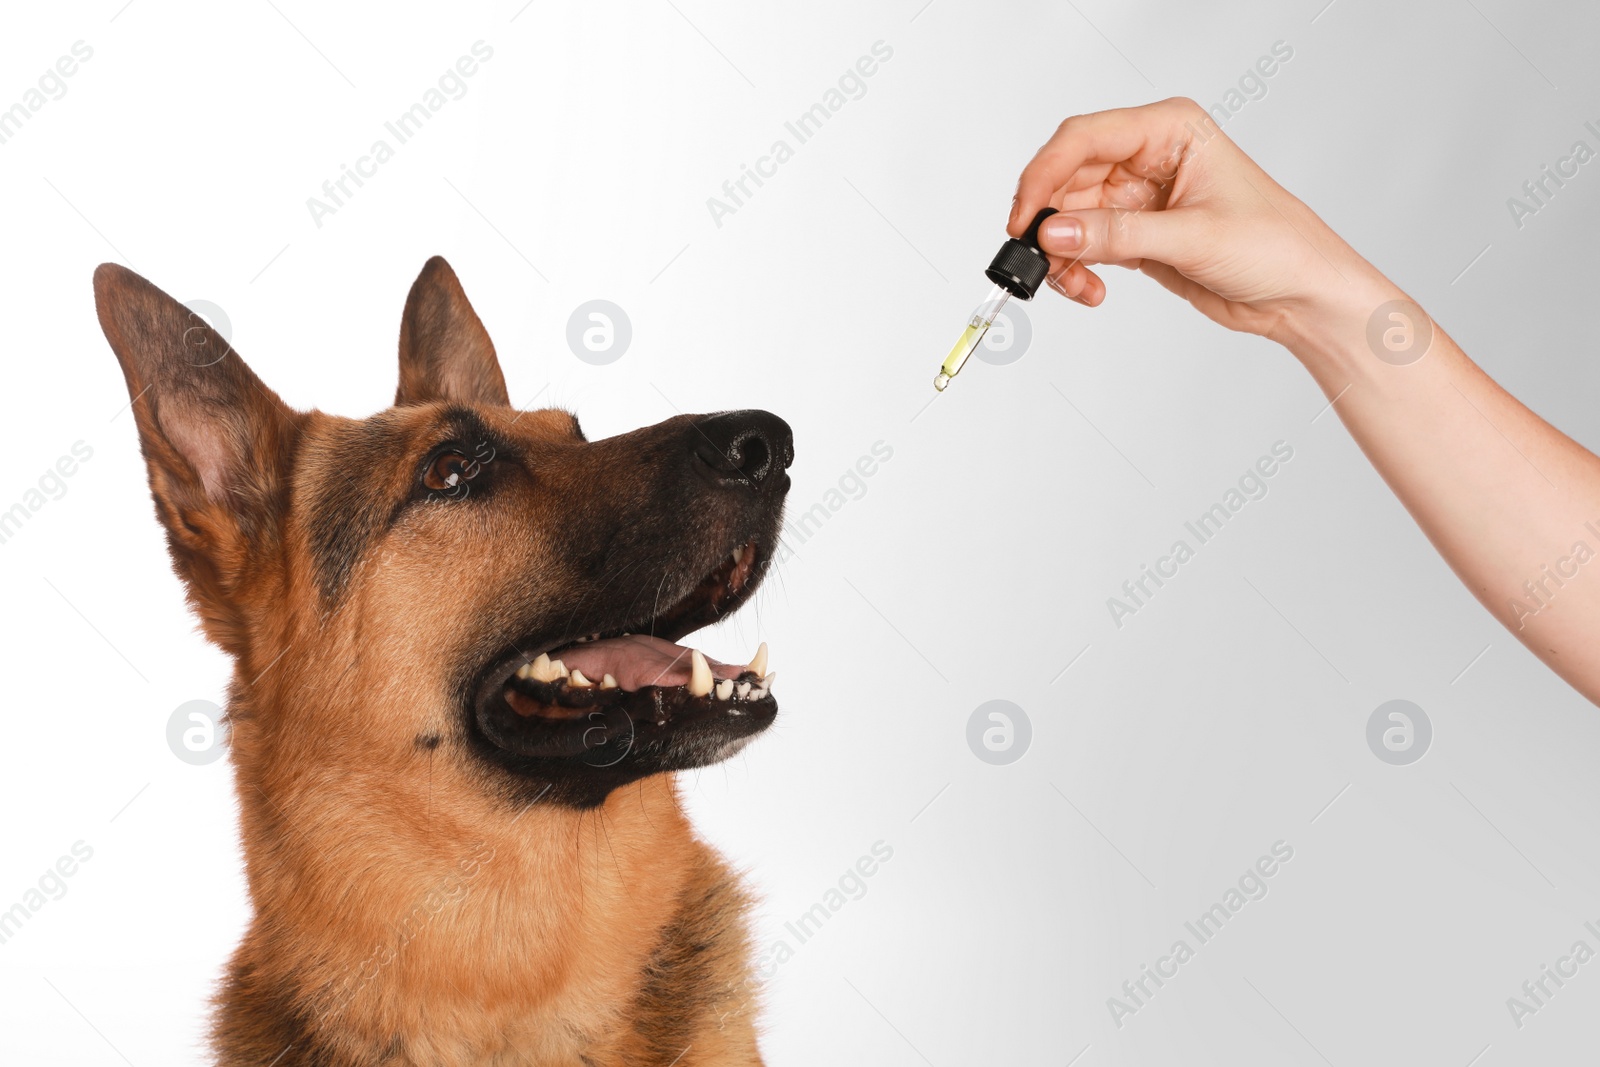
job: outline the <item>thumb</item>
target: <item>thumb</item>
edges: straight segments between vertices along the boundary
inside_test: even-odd
[[[1052,255],[1079,262],[1120,264],[1133,263],[1146,258],[1181,267],[1200,246],[1201,238],[1192,213],[1181,210],[1082,209],[1061,212],[1046,219],[1038,230],[1041,249]]]

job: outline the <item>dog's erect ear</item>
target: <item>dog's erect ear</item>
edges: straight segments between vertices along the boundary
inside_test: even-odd
[[[238,651],[243,640],[238,598],[248,562],[269,548],[279,535],[293,451],[304,420],[261,383],[230,345],[197,315],[132,271],[114,264],[102,264],[93,275],[98,318],[124,373],[158,514],[166,528],[175,566],[187,583],[208,635],[229,651]]]
[[[441,256],[429,259],[409,292],[401,325],[397,406],[443,400],[469,404],[510,405],[505,383],[492,341],[468,300],[454,271]]]

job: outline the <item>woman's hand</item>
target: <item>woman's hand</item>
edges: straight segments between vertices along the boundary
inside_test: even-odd
[[[1105,299],[1105,282],[1087,265],[1108,263],[1141,270],[1225,327],[1288,341],[1294,328],[1331,313],[1331,302],[1355,288],[1366,293],[1383,284],[1381,276],[1305,205],[1281,187],[1224,134],[1204,108],[1186,98],[1068,118],[1022,172],[1007,231],[1018,237],[1041,207],[1052,206],[1061,210],[1041,226],[1040,245],[1050,255],[1052,288],[1090,307]]]
[[[1226,327],[1272,337],[1290,349],[1310,371],[1361,448],[1466,586],[1513,635],[1591,701],[1600,704],[1600,574],[1581,565],[1600,556],[1600,459],[1551,427],[1493,382],[1415,304],[1231,142],[1197,104],[1177,100],[1069,118],[1039,152],[1021,178],[1008,229],[1015,237],[1047,204],[1062,211],[1041,225],[1041,246],[1051,256],[1053,287],[1092,308],[1103,302],[1106,286],[1087,265],[1111,263],[1142,270]],[[1385,331],[1398,315],[1411,326],[1405,348],[1390,348]]]

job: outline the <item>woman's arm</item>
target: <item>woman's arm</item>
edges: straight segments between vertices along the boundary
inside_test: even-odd
[[[1142,270],[1226,327],[1271,337],[1286,346],[1309,370],[1360,447],[1461,580],[1502,624],[1581,694],[1600,704],[1600,459],[1545,422],[1492,381],[1418,306],[1255,164],[1192,101],[1174,100],[1066,120],[1022,175],[1009,229],[1015,235],[1043,205],[1062,209],[1041,231],[1041,245],[1052,255],[1052,287],[1090,307],[1102,303],[1106,287],[1090,265],[1113,263]]]

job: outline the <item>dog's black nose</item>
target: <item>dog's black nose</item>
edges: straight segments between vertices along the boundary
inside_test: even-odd
[[[781,418],[762,410],[743,410],[716,414],[697,421],[691,426],[689,444],[694,456],[720,481],[747,484],[759,488],[789,467],[793,459],[793,440],[791,428]]]

